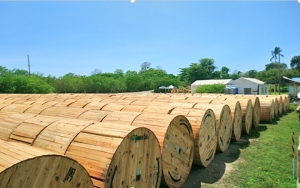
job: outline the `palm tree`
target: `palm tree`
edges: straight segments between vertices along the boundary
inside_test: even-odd
[[[282,50],[281,51],[280,47],[275,47],[274,51],[271,51],[272,57],[270,60],[271,62],[273,58],[274,60],[275,58],[275,65],[276,63],[277,55],[279,60],[277,65],[278,67],[278,93],[280,96],[280,57],[285,57],[281,54],[280,54]]]

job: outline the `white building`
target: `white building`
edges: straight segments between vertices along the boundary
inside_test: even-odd
[[[259,95],[269,95],[269,85],[264,82],[254,78],[248,78],[242,77],[235,80],[230,81],[230,83],[226,84],[226,87],[231,86],[237,87],[238,89],[238,94],[242,94]]]
[[[191,84],[191,93],[195,93],[196,88],[202,85],[213,84],[225,84],[227,89],[233,89],[234,87],[234,94],[239,94],[264,95],[269,95],[269,85],[265,83],[264,82],[254,78],[248,78],[242,77],[235,80],[229,79],[209,80],[198,80]]]

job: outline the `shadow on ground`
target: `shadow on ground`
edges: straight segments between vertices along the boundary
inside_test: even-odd
[[[213,161],[208,167],[193,166],[189,175],[186,181],[181,188],[196,188],[201,187],[205,187],[205,184],[213,184],[219,181],[224,175],[226,171],[230,171],[232,167],[227,167],[231,165],[225,165],[231,163],[235,161],[239,158],[240,154],[240,149],[246,148],[250,145],[251,139],[255,139],[259,138],[261,132],[267,130],[267,126],[261,125],[256,128],[251,130],[250,134],[246,135],[247,134],[242,134],[241,139],[236,142],[232,141],[227,150],[223,153],[217,152]]]

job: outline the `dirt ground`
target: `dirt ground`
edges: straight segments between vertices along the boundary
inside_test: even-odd
[[[227,150],[223,153],[217,152],[213,161],[207,168],[197,166],[193,166],[190,173],[188,178],[181,188],[196,188],[201,187],[205,188],[212,187],[220,187],[224,188],[229,187],[233,187],[226,183],[226,176],[234,171],[236,163],[243,162],[239,158],[240,153],[240,149],[242,146],[249,145],[250,141],[243,137],[237,142],[231,142]]]

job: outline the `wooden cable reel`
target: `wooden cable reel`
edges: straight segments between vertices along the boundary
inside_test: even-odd
[[[91,179],[89,175],[83,166],[73,159],[53,153],[28,146],[23,144],[7,142],[0,140],[0,187],[12,187],[49,188],[55,187],[66,188],[92,188],[93,186]]]
[[[232,140],[237,141],[240,139],[242,130],[242,109],[239,101],[229,100],[231,101],[216,100],[212,100],[210,104],[226,104],[230,107],[231,111],[233,124],[232,127]]]
[[[188,120],[185,116],[179,115],[158,114],[150,113],[141,113],[135,118],[131,124],[133,126],[141,127],[146,127],[150,129],[154,132],[158,139],[160,143],[162,156],[162,165],[163,169],[162,178],[162,183],[170,187],[180,187],[186,180],[189,174],[193,162],[194,154],[194,142],[193,131],[191,126]]]
[[[265,98],[261,98],[260,101],[260,111],[261,109],[260,118],[260,122],[270,123],[273,120],[274,116],[274,101],[273,99]]]
[[[80,132],[70,145],[66,152],[66,156],[72,157],[81,163],[87,170],[91,176],[95,187],[148,187],[159,188],[161,182],[162,170],[160,147],[157,139],[151,130],[143,127],[137,128],[133,126],[109,123],[97,123],[91,125]]]
[[[199,103],[195,105],[194,108],[203,109],[211,109],[214,111],[217,123],[216,122],[217,138],[217,150],[222,152],[226,151],[229,146],[232,134],[232,120],[231,111],[228,105],[224,104],[218,104],[220,105],[214,104],[215,105],[209,104],[205,104]]]
[[[252,111],[253,113],[252,108],[251,99],[249,99],[245,101],[240,101],[243,113],[243,122],[242,126],[243,124],[242,130],[246,132],[248,134],[250,133],[252,125]]]
[[[216,124],[216,120],[214,112],[210,109],[205,110],[197,109],[180,108],[176,108],[170,113],[173,114],[182,114],[186,116],[190,123],[192,127],[194,136],[195,147],[194,156],[194,160],[193,162],[194,164],[206,167],[213,161],[216,151],[217,144],[217,140],[216,133],[217,135]]]

